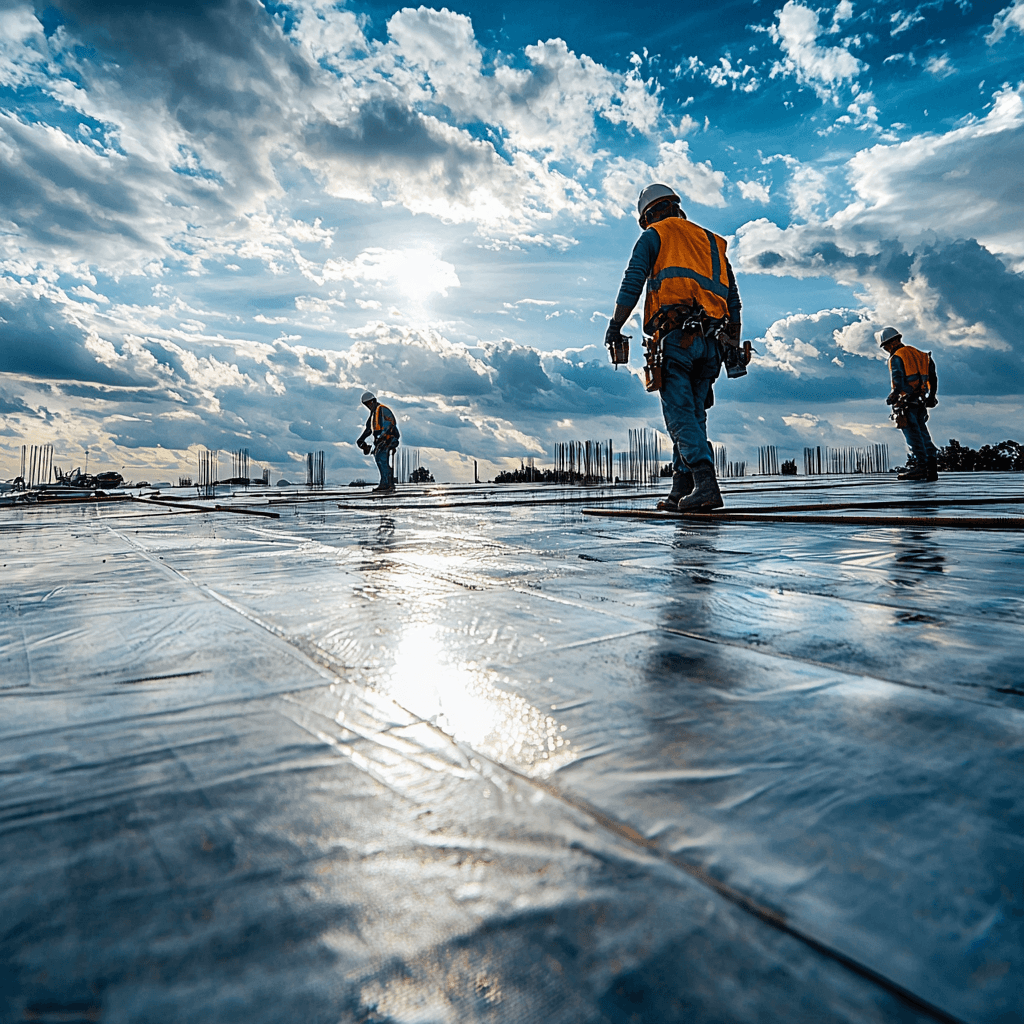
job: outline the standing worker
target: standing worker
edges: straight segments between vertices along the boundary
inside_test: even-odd
[[[361,402],[368,408],[369,413],[364,430],[356,442],[365,455],[373,454],[380,476],[380,484],[373,490],[377,492],[389,492],[395,489],[393,468],[391,464],[392,454],[399,446],[400,435],[396,418],[389,408],[378,401],[373,393],[367,391],[362,394]],[[373,438],[372,448],[365,440],[372,434]]]
[[[741,305],[734,275],[726,255],[726,239],[688,220],[674,191],[664,184],[652,184],[642,190],[638,200],[639,223],[643,230],[625,272],[605,338],[614,364],[628,362],[628,345],[620,330],[631,314],[646,283],[643,330],[651,339],[644,342],[647,353],[647,390],[660,390],[665,425],[673,443],[673,472],[671,493],[657,504],[659,509],[675,511],[709,510],[723,506],[707,434],[707,410],[714,402],[712,386],[720,372],[724,354],[730,376],[743,375],[750,353],[739,348],[741,332]]]
[[[888,363],[891,376],[891,392],[885,402],[894,408],[892,417],[903,432],[915,463],[913,468],[898,472],[898,478],[905,481],[937,481],[937,452],[926,425],[929,409],[937,406],[937,378],[935,366],[930,354],[904,344],[901,333],[893,327],[885,327],[879,335],[879,344],[889,355]]]

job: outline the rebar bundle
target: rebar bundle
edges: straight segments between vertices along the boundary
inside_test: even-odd
[[[553,468],[556,480],[560,483],[595,484],[612,480],[614,457],[612,440],[604,441],[561,441],[554,445]]]
[[[21,470],[20,475],[26,487],[32,487],[51,482],[53,458],[53,447],[51,443],[42,445],[21,446]]]
[[[211,495],[215,492],[215,488],[219,475],[219,450],[211,450],[204,448],[200,448],[197,453],[198,463],[198,478],[197,485],[204,495]]]
[[[325,451],[307,453],[306,460],[306,486],[311,489],[318,490],[323,489],[325,485]]]
[[[780,471],[776,446],[772,445],[760,446],[758,452],[758,473],[761,475],[779,475]]]
[[[411,474],[420,467],[420,448],[407,448],[403,446],[399,448],[395,458],[395,477],[397,482],[402,483],[411,482]]]
[[[870,473],[887,473],[889,469],[889,457],[887,444],[875,444],[864,447],[826,448],[819,447],[804,447],[804,471],[807,475]]]
[[[232,468],[232,478],[233,482],[238,482],[244,480],[247,485],[249,481],[249,450],[246,448],[231,452]]]
[[[716,470],[718,478],[744,477],[745,473],[745,461],[728,461],[726,445],[711,445],[714,452]]]
[[[619,471],[617,475],[620,481],[633,483],[639,486],[646,486],[658,483],[660,475],[661,465],[660,437],[657,431],[647,428],[629,430],[629,451],[620,454],[618,459]]]

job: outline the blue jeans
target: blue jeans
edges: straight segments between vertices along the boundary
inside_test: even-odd
[[[388,488],[394,485],[393,472],[391,466],[390,458],[391,454],[394,449],[385,448],[378,451],[373,455],[380,475],[380,488]]]
[[[666,428],[673,441],[673,472],[681,472],[714,466],[707,439],[707,415],[705,406],[711,386],[721,370],[721,359],[717,343],[698,335],[687,349],[681,347],[681,332],[673,331],[666,336],[664,375],[661,399]]]
[[[933,443],[926,425],[927,411],[923,405],[911,405],[908,410],[908,424],[906,428],[901,428],[908,446],[918,465],[924,466],[926,462],[936,457],[937,451]]]

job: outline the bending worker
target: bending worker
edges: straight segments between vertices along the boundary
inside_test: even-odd
[[[707,410],[714,402],[712,387],[723,363],[717,335],[720,328],[733,345],[739,345],[741,305],[734,275],[726,255],[726,239],[688,220],[673,189],[661,183],[645,187],[638,198],[639,223],[643,230],[626,269],[605,338],[615,363],[624,341],[620,329],[631,314],[646,281],[646,297],[643,320],[644,333],[653,337],[660,364],[660,378],[647,385],[650,391],[660,383],[661,401],[666,428],[673,441],[673,472],[671,493],[657,505],[660,509],[677,510],[715,509],[723,504],[706,431]]]
[[[879,335],[879,344],[889,355],[889,366],[891,377],[891,392],[885,402],[893,408],[893,419],[903,432],[914,459],[914,467],[897,473],[900,480],[937,481],[937,452],[926,426],[929,410],[937,405],[937,378],[935,366],[930,354],[904,344],[900,332],[892,327],[885,327]]]
[[[395,416],[389,408],[379,402],[371,392],[367,391],[362,394],[361,402],[368,408],[369,413],[364,430],[357,440],[357,444],[365,455],[373,454],[380,476],[380,484],[373,490],[380,493],[395,490],[394,476],[391,462],[392,454],[399,446],[400,434]],[[372,448],[365,440],[372,434],[373,438]]]

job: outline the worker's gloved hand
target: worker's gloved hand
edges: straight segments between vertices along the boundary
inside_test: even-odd
[[[628,340],[621,332],[622,324],[610,320],[604,339],[605,344],[609,351],[611,362],[616,365],[628,362],[629,353]]]
[[[369,445],[364,442],[359,442],[359,446],[365,456],[371,454],[371,449]]]
[[[938,402],[937,397],[933,395],[929,395],[926,399],[924,403],[926,408],[933,408],[937,406]]]
[[[895,404],[899,398],[899,394],[893,390],[886,399],[886,404],[891,406]]]

